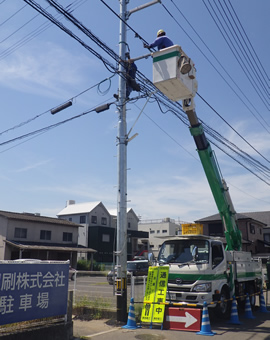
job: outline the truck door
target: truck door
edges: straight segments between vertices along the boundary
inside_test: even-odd
[[[212,244],[212,268],[214,268],[218,266],[224,259],[224,255],[223,248],[222,244],[214,242]]]

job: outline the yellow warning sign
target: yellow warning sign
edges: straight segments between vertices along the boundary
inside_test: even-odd
[[[165,309],[165,305],[159,304],[166,301],[166,296],[169,270],[169,266],[161,266],[159,267],[149,267],[147,281],[144,299],[144,305],[142,311],[141,317],[141,321],[151,323],[151,322],[158,323],[163,323],[164,313]]]

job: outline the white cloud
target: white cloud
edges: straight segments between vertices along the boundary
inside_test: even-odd
[[[41,166],[43,166],[51,162],[52,162],[53,159],[50,159],[46,160],[40,161],[36,163],[32,163],[22,168],[14,170],[16,171],[14,172],[24,172],[35,169]]]
[[[86,75],[84,69],[86,67],[93,69],[98,69],[98,62],[88,57],[71,52],[59,46],[52,43],[37,43],[30,48],[23,51],[19,50],[10,57],[6,59],[2,60],[0,72],[0,81],[3,85],[19,91],[42,95],[54,95],[62,93],[70,86],[80,85],[86,81]]]

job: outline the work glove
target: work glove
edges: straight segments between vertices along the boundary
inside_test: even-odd
[[[151,47],[147,44],[145,43],[144,42],[143,47],[149,49]]]

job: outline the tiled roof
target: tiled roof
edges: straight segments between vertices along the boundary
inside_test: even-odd
[[[270,226],[270,211],[265,211],[263,212],[253,212],[241,213],[237,213],[236,216],[238,220],[249,219],[251,219],[262,223]],[[221,219],[220,215],[219,214],[215,214],[195,221],[196,222],[207,222],[220,221]]]
[[[41,216],[36,214],[26,213],[19,213],[4,211],[0,211],[0,216],[10,219],[17,220],[32,222],[47,223],[57,225],[61,225],[77,227],[81,227],[81,225],[65,220],[60,219],[56,218]]]

